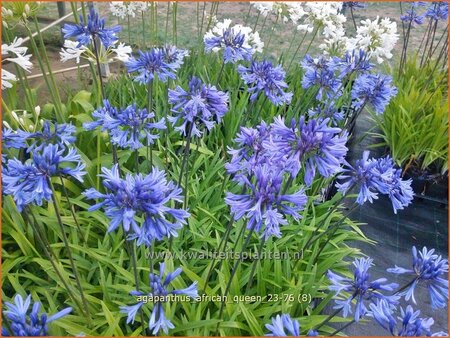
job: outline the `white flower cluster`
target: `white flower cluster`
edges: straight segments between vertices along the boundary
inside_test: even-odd
[[[277,16],[282,18],[282,21],[286,23],[290,20],[295,24],[298,20],[305,13],[302,6],[302,2],[284,1],[286,2],[251,2],[252,5],[266,18],[269,14],[273,14]]]
[[[79,42],[70,40],[65,40],[64,45],[60,53],[61,61],[65,62],[69,60],[75,59],[77,64],[80,63],[80,59],[83,58],[90,61],[95,61],[95,54],[88,47],[84,46],[77,47]],[[123,43],[119,43],[116,47],[117,42],[105,51],[103,48],[99,52],[99,56],[100,62],[104,63],[108,63],[117,60],[124,62],[128,61],[132,52],[132,48],[128,46]]]
[[[239,32],[245,36],[244,42],[242,46],[244,48],[251,48],[254,52],[258,52],[262,53],[264,45],[264,42],[261,40],[258,32],[253,32],[250,27],[242,26],[241,24],[237,24],[231,27],[232,35],[237,35]],[[223,36],[224,31],[230,27],[232,20],[230,19],[226,19],[222,22],[217,22],[215,26],[205,34],[204,38],[205,40],[210,38],[219,37]],[[217,47],[212,49],[213,52],[217,52],[225,46]]]
[[[384,58],[388,59],[392,58],[392,51],[399,38],[397,31],[397,24],[388,18],[381,19],[378,17],[372,21],[368,19],[361,21],[361,25],[357,29],[356,37],[348,39],[347,48],[349,50],[362,49],[371,57],[375,58],[378,63],[383,63]]]
[[[343,24],[346,22],[346,17],[340,12],[342,8],[342,3],[338,2],[305,2],[304,5],[304,14],[303,12],[304,19],[302,23],[297,26],[298,30],[313,32],[314,28],[323,29],[323,35],[327,38],[331,38],[336,32],[344,30]]]
[[[24,39],[16,37],[10,45],[6,44],[2,44],[2,55],[10,57],[3,57],[1,62],[13,62],[23,69],[29,72],[33,66],[30,60],[31,54],[26,55],[27,47],[20,46],[22,45]],[[17,77],[12,73],[2,68],[1,72],[2,78],[2,90],[6,88],[12,88],[12,82],[17,81]]]
[[[150,4],[149,2],[141,1],[114,1],[110,3],[110,11],[112,15],[118,17],[122,19],[126,18],[128,16],[135,17],[138,12],[145,12],[149,8]]]

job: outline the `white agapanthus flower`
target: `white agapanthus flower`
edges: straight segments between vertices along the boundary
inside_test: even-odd
[[[143,1],[126,1],[128,2],[120,1],[114,1],[110,3],[110,11],[113,16],[116,16],[122,19],[126,18],[128,16],[135,17],[140,12],[144,12],[150,7],[150,3]]]
[[[305,13],[303,9],[303,2],[285,1],[280,2],[250,2],[260,13],[262,15],[266,18],[269,14],[273,14],[281,18],[284,23],[288,22],[290,20],[295,24]]]
[[[373,21],[369,19],[361,21],[361,25],[357,29],[356,37],[348,39],[347,49],[350,50],[362,49],[371,57],[375,58],[378,63],[382,63],[386,59],[392,58],[392,51],[399,38],[397,31],[397,24],[388,18],[381,19],[378,17]]]
[[[13,62],[23,69],[29,72],[33,65],[30,60],[32,54],[26,54],[28,48],[20,45],[25,41],[21,38],[16,37],[11,44],[2,44],[2,62]],[[2,69],[2,90],[6,88],[12,88],[12,82],[17,81],[17,77],[9,71]]]
[[[62,63],[71,60],[75,60],[78,65],[81,58],[91,61],[96,60],[94,52],[90,50],[87,46],[82,46],[78,47],[78,42],[70,40],[65,40],[63,49],[61,48],[60,56]],[[99,58],[101,63],[109,63],[115,60],[118,60],[124,62],[128,61],[132,52],[132,48],[128,46],[123,43],[119,43],[116,47],[117,42],[116,42],[106,50],[102,48],[99,52]]]
[[[297,29],[299,30],[311,32],[315,29],[323,29],[323,34],[325,38],[331,38],[331,32],[335,32],[338,30],[344,30],[343,25],[346,21],[346,16],[340,13],[343,4],[339,2],[304,2],[304,9],[305,14],[303,16],[304,20],[298,24]]]

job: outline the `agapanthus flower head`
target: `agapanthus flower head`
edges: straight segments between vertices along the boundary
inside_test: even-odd
[[[241,181],[248,193],[236,194],[228,192],[224,201],[230,206],[234,219],[238,220],[244,217],[247,219],[247,228],[252,231],[259,232],[263,225],[265,226],[262,236],[267,240],[270,236],[281,237],[280,226],[288,224],[286,217],[290,216],[297,220],[301,218],[300,212],[304,209],[307,199],[303,188],[292,194],[282,193],[282,185],[284,176],[282,169],[272,166],[268,162],[255,167],[253,171],[246,176],[242,175]]]
[[[45,145],[54,144],[58,144],[62,148],[67,147],[73,144],[76,139],[75,135],[76,129],[72,124],[59,124],[55,122],[53,125],[47,120],[43,122],[42,131],[38,131],[29,135],[29,139],[33,139],[34,141],[30,146],[27,151],[29,152],[35,149],[42,149]]]
[[[220,123],[223,117],[228,110],[229,95],[227,93],[220,91],[213,85],[206,85],[198,78],[193,76],[189,83],[189,87],[187,91],[178,85],[174,90],[169,89],[169,103],[173,106],[171,110],[175,115],[167,117],[174,127],[180,120],[182,124],[174,128],[183,135],[189,134],[189,128],[192,128],[191,134],[197,136],[202,136],[202,129],[206,128],[208,131],[212,129],[215,123]]]
[[[27,148],[27,144],[26,142],[30,134],[30,133],[24,131],[19,129],[18,130],[14,130],[8,127],[3,127],[2,132],[2,146],[7,149],[8,148],[13,148],[18,149]]]
[[[348,39],[348,43],[347,50],[362,49],[367,53],[369,57],[374,57],[378,63],[384,62],[384,59],[389,59],[393,56],[392,51],[399,37],[397,33],[397,24],[388,18],[381,19],[378,17],[374,20],[367,19],[361,21],[361,25],[357,27],[357,32],[356,37]]]
[[[369,314],[379,325],[390,332],[394,336],[411,336],[415,337],[424,336],[447,336],[447,333],[442,332],[434,333],[431,332],[431,327],[434,323],[433,318],[420,318],[420,310],[414,311],[411,305],[408,305],[405,310],[400,306],[400,316],[395,317],[395,308],[382,299],[380,299],[369,305],[371,310]]]
[[[173,280],[179,276],[182,272],[182,268],[178,268],[173,272],[167,273],[163,279],[165,272],[165,264],[160,262],[160,270],[159,275],[152,273],[149,274],[150,286],[151,291],[147,294],[139,291],[134,291],[130,293],[134,296],[151,296],[156,298],[159,300],[154,302],[154,305],[149,323],[149,328],[155,336],[162,330],[166,335],[169,329],[174,328],[174,326],[170,320],[165,315],[163,304],[164,303],[163,299],[171,295],[184,295],[193,298],[198,297],[197,282],[192,283],[189,287],[182,289],[169,290],[169,286]],[[141,301],[134,305],[130,306],[120,306],[120,312],[127,314],[127,323],[134,322],[136,314],[145,303]]]
[[[81,161],[80,156],[74,148],[62,148],[58,145],[50,144],[31,152],[31,158],[24,163],[16,159],[9,159],[3,169],[2,181],[4,193],[12,196],[16,203],[18,210],[22,211],[23,207],[29,204],[33,204],[42,205],[44,200],[51,200],[52,194],[49,179],[55,176],[70,176],[82,182],[85,171],[83,170],[85,166]]]
[[[271,62],[265,60],[260,62],[253,60],[251,64],[248,68],[241,65],[238,66],[238,71],[244,81],[249,87],[248,91],[251,93],[250,100],[255,101],[261,92],[275,105],[290,104],[293,94],[284,92],[288,87],[288,86],[284,79],[285,77],[285,72],[280,65],[274,67]]]
[[[66,39],[62,48],[60,52],[60,58],[63,63],[70,60],[75,60],[76,63],[79,64],[81,59],[85,59],[91,61],[96,58],[95,51],[87,46],[83,45],[79,46],[78,42]],[[132,51],[131,47],[122,43],[118,43],[118,41],[114,41],[108,48],[104,48],[97,50],[97,54],[99,58],[99,62],[103,64],[107,64],[116,60],[120,61],[125,62],[129,61]]]
[[[188,50],[180,49],[175,46],[170,45],[166,45],[162,48],[163,56],[163,60],[169,67],[170,68],[176,70],[180,68],[184,61],[185,57],[189,56],[189,52]]]
[[[299,21],[301,17],[305,15],[305,11],[304,10],[301,2],[296,2],[284,1],[272,2],[265,1],[261,2],[250,2],[265,18],[270,14],[282,19],[280,20],[285,23],[291,20],[295,24]]]
[[[345,15],[341,14],[342,7],[342,3],[338,2],[319,1],[313,2],[304,2],[303,10],[301,13],[303,18],[303,22],[297,26],[297,29],[304,31],[311,32],[315,29],[322,28],[324,37],[328,38],[332,32],[343,31],[343,25],[346,21]]]
[[[122,148],[127,148],[135,150],[147,145],[153,144],[155,139],[159,137],[157,134],[151,134],[155,129],[156,131],[166,129],[164,118],[157,122],[150,122],[155,118],[155,113],[150,113],[145,109],[138,109],[136,104],[130,105],[123,109],[118,110],[112,107],[105,99],[103,107],[93,113],[93,117],[97,118],[97,122],[87,123],[83,126],[88,130],[101,124],[103,130],[108,130],[111,137],[111,142]],[[146,138],[146,144],[141,143]]]
[[[50,316],[44,313],[39,314],[41,306],[40,302],[35,302],[32,307],[31,312],[28,311],[31,304],[31,295],[28,295],[25,300],[19,294],[14,297],[14,303],[6,302],[5,301],[3,313],[8,324],[2,327],[2,336],[48,336],[48,324],[57,320],[67,315],[72,311],[71,307],[66,308]]]
[[[139,57],[137,58],[132,57],[125,63],[130,74],[136,72],[139,74],[135,77],[135,81],[143,84],[147,84],[153,81],[156,75],[160,81],[166,82],[169,78],[174,80],[177,76],[175,75],[178,65],[176,62],[167,63],[166,53],[162,49],[156,48],[152,48],[151,50],[143,52],[144,51],[139,51]]]
[[[298,120],[292,119],[290,125],[286,126],[283,118],[277,117],[271,127],[272,136],[270,142],[266,142],[266,147],[270,149],[274,155],[280,162],[284,162],[285,170],[289,172],[293,177],[297,176],[303,166],[305,170],[304,180],[307,186],[311,185],[316,174],[316,168],[322,176],[327,178],[341,171],[341,165],[344,161],[348,149],[345,145],[347,141],[347,134],[341,132],[340,128],[332,127],[328,127],[329,119],[311,119],[306,122],[303,115]]]
[[[238,147],[237,149],[228,148],[228,153],[233,157],[225,166],[229,174],[231,174],[233,179],[239,182],[242,182],[241,178],[252,172],[258,166],[270,162],[270,154],[264,147],[264,143],[270,136],[270,127],[263,121],[254,128],[245,127],[241,127],[240,131],[234,141]]]
[[[121,29],[120,25],[109,28],[105,27],[105,19],[99,17],[99,16],[92,6],[87,17],[87,22],[84,22],[83,16],[80,15],[80,24],[65,24],[61,31],[65,34],[63,38],[68,38],[75,37],[78,42],[78,46],[76,47],[87,46],[93,39],[98,38],[106,49],[108,48],[118,40],[117,34]]]
[[[270,333],[265,336],[273,336],[277,337],[286,336],[294,336],[296,337],[300,336],[300,325],[298,321],[292,318],[287,314],[281,314],[283,315],[278,315],[272,318],[272,323],[264,325],[268,329]],[[316,336],[319,334],[313,330],[309,330],[307,336]]]
[[[230,26],[232,20],[226,19],[222,22],[219,22],[210,30],[206,33],[204,37],[205,51],[216,53],[223,49],[223,57],[224,63],[235,63],[240,60],[250,61],[255,52],[262,52],[263,42],[260,40],[258,32],[253,32],[251,28],[239,25]]]
[[[83,125],[84,128],[89,131],[93,130],[98,127],[102,127],[101,130],[106,132],[108,129],[108,123],[109,119],[118,119],[119,109],[111,105],[107,99],[103,99],[103,105],[95,110],[92,114],[94,121],[90,122],[85,122]]]
[[[376,114],[382,114],[392,98],[397,95],[397,88],[392,85],[392,77],[381,74],[361,74],[356,79],[353,85],[351,94],[354,101],[353,105],[356,108],[360,108],[366,105],[372,106]]]
[[[350,313],[352,313],[352,301],[356,300],[354,319],[358,321],[367,314],[368,310],[366,306],[366,302],[373,302],[378,299],[384,300],[390,304],[397,304],[400,297],[396,296],[388,296],[382,294],[385,291],[391,292],[399,286],[395,283],[387,283],[387,278],[380,278],[370,282],[369,268],[374,265],[372,258],[360,258],[353,261],[354,270],[352,278],[343,277],[329,270],[327,276],[331,283],[329,289],[339,295],[343,292],[350,293],[342,300],[336,300],[335,309],[342,309],[344,318]]]
[[[167,180],[165,172],[155,168],[146,176],[139,174],[128,174],[122,179],[119,174],[118,166],[114,165],[111,170],[102,167],[103,184],[107,191],[104,195],[93,188],[86,190],[83,194],[89,199],[97,199],[101,201],[88,209],[92,211],[103,208],[106,214],[111,220],[108,232],[113,231],[122,225],[128,240],[137,240],[137,245],[143,245],[150,246],[154,240],[161,240],[167,237],[176,237],[179,229],[186,223],[189,213],[182,209],[173,208],[169,206],[172,201],[182,201],[181,189],[175,186],[173,182]]]
[[[422,5],[417,2],[413,2],[408,10],[406,10],[405,14],[401,15],[400,19],[407,24],[411,24],[412,26],[419,25],[423,24],[425,18],[425,14],[419,14],[416,9]]]
[[[316,97],[319,101],[327,97],[332,97],[336,96],[337,92],[341,87],[341,81],[339,77],[335,72],[338,68],[334,59],[323,56],[321,56],[315,59],[308,55],[307,54],[301,64],[304,70],[304,73],[302,81],[302,86],[305,90],[315,86],[319,87]]]
[[[449,9],[447,1],[435,1],[430,4],[425,14],[425,16],[432,19],[437,21],[440,20],[447,20],[448,16]]]
[[[364,151],[362,159],[357,160],[354,167],[347,163],[344,170],[344,174],[339,177],[340,182],[336,184],[338,190],[345,194],[355,186],[359,192],[356,202],[361,205],[368,201],[372,203],[374,199],[378,199],[378,193],[388,195],[393,205],[394,213],[402,209],[410,204],[413,198],[413,192],[411,186],[412,180],[402,180],[401,170],[396,168],[390,157],[375,159],[373,158],[369,159],[369,151]]]
[[[446,278],[448,271],[448,260],[439,255],[435,254],[435,249],[428,250],[425,246],[420,252],[414,245],[412,251],[413,260],[412,269],[408,269],[395,266],[395,268],[390,268],[386,271],[396,274],[404,274],[413,276],[414,278],[409,287],[401,294],[405,296],[406,300],[412,299],[415,304],[416,302],[414,295],[415,288],[419,284],[424,284],[428,289],[433,309],[442,308],[447,307],[448,297],[448,281]]]
[[[20,45],[25,41],[21,38],[15,37],[12,43],[8,44],[2,44],[1,48],[2,58],[2,62],[12,62],[24,70],[29,72],[33,65],[30,60],[32,54],[26,54],[27,48]],[[1,76],[2,82],[1,86],[2,90],[8,88],[12,88],[12,82],[18,81],[16,75],[2,68],[1,71]]]
[[[337,63],[340,70],[340,74],[339,77],[342,78],[351,74],[361,73],[365,73],[371,70],[374,66],[369,60],[366,53],[361,49],[357,50],[347,51],[343,57],[334,59]]]

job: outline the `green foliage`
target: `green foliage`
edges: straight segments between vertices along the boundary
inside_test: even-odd
[[[434,171],[443,174],[448,171],[448,122],[447,73],[436,69],[432,63],[422,68],[418,66],[415,59],[411,59],[405,66],[405,73],[400,77],[395,78],[395,84],[398,89],[398,94],[390,103],[383,114],[378,116],[373,114],[373,118],[381,132],[373,134],[384,140],[375,146],[387,146],[394,160],[394,161],[406,171],[413,168],[423,171]]]

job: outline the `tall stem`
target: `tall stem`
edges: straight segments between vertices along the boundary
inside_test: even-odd
[[[253,260],[252,267],[247,284],[246,291],[245,293],[247,294],[251,288],[253,283],[253,277],[256,270],[257,264],[260,260],[260,257],[265,243],[265,239],[263,238],[260,239],[260,244],[257,251],[258,258]]]
[[[70,246],[64,227],[61,217],[60,210],[56,196],[56,192],[50,178],[48,178],[48,182],[52,192],[52,199],[58,223],[59,224],[64,244],[66,248],[70,262],[72,270],[74,274],[76,281],[82,300],[84,307],[84,311],[88,316],[88,321],[90,326],[91,324],[90,313],[81,283],[81,280],[76,266],[73,258]]]
[[[306,30],[297,48],[292,57],[287,69],[287,73],[290,70],[291,66],[295,59],[305,39],[308,33],[308,31]]]
[[[237,259],[235,263],[231,272],[230,277],[227,283],[225,290],[223,294],[223,295],[225,299],[227,295],[230,290],[231,285],[238,268],[241,261],[241,259]],[[254,230],[256,226],[256,221],[252,226],[250,230],[246,240],[241,250],[241,252],[245,252],[251,240]],[[226,302],[221,302],[218,318],[221,320]],[[216,336],[221,322],[217,322],[216,330],[214,336]],[[244,229],[246,226],[244,223],[243,225]]]
[[[83,234],[77,218],[76,215],[74,207],[70,200],[67,189],[66,189],[63,178],[60,176],[59,175],[60,180],[64,195],[65,195],[67,203],[68,203],[71,214],[74,221],[77,227],[79,233],[82,239],[84,244],[87,244]]]
[[[153,81],[150,81],[148,84],[147,92],[148,106],[148,112],[149,114],[152,113],[153,105]],[[148,159],[150,164],[150,168],[154,167],[153,166],[153,154],[150,143],[148,141],[147,143],[147,153],[149,154],[149,158]],[[156,113],[155,116],[156,118]]]

